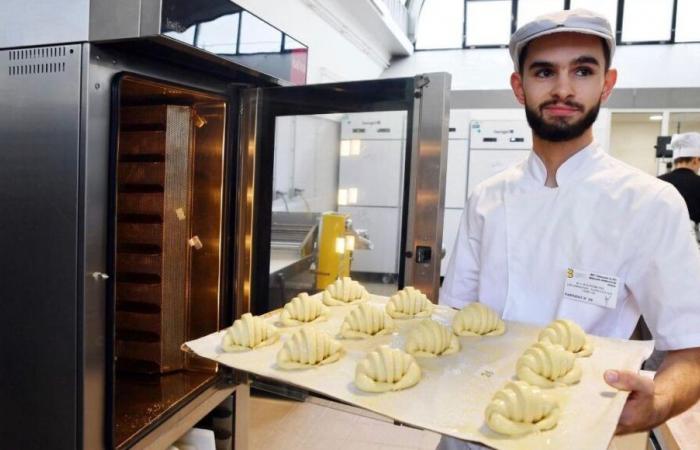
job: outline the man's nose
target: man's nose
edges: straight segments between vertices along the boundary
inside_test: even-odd
[[[556,77],[554,85],[552,86],[551,95],[557,98],[565,99],[573,95],[574,91],[573,86],[570,79],[563,75],[559,75],[561,76]]]

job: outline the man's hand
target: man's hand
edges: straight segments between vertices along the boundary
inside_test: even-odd
[[[624,391],[631,391],[618,422],[616,434],[624,434],[648,430],[661,424],[667,420],[671,414],[672,404],[672,398],[663,394],[656,389],[654,380],[628,371],[607,370],[604,375],[605,381],[611,386]]]

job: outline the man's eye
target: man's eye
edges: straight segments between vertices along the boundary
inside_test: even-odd
[[[553,72],[552,70],[548,69],[541,69],[535,72],[535,76],[539,78],[544,78],[552,76]]]
[[[586,67],[578,67],[575,72],[577,76],[588,76],[593,74],[593,72],[590,68]]]

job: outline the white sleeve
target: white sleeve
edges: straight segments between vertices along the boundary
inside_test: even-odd
[[[457,237],[440,292],[439,303],[460,308],[471,302],[478,300],[478,295],[480,264],[481,231],[483,221],[477,216],[476,205],[478,201],[478,196],[475,192],[467,201],[459,224]]]
[[[700,346],[700,263],[700,251],[691,231],[688,210],[684,200],[671,185],[660,192],[654,206],[654,211],[650,211],[645,228],[636,238],[640,240],[640,247],[645,249],[638,254],[627,277],[627,283],[656,342],[656,348],[660,350],[675,350]],[[645,240],[648,245],[641,245]]]

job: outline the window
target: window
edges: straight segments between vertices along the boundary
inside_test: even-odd
[[[518,27],[532,20],[538,16],[555,11],[564,9],[564,4],[563,0],[519,0],[517,10],[517,27]]]
[[[507,45],[510,39],[511,29],[512,4],[511,0],[502,0],[486,1],[468,0],[466,3],[466,46],[501,45]]]
[[[700,18],[700,2],[697,0],[678,0],[677,6],[675,42],[689,42],[700,41],[700,27],[697,20]]]
[[[425,0],[418,20],[415,49],[441,49],[507,46],[513,30],[543,14],[566,9],[586,9],[603,15],[609,22],[619,45],[688,42],[700,42],[700,28],[697,24],[700,13],[700,0]],[[671,30],[674,6],[676,7],[675,30]],[[622,23],[617,23],[618,14],[622,16]],[[624,4],[622,14],[617,9]]]
[[[305,46],[288,35],[285,35],[284,40],[284,49],[282,50],[290,50],[306,48],[306,46]]]
[[[256,17],[246,12],[242,13],[241,28],[241,33],[239,50],[240,54],[251,53],[279,52],[281,48],[282,34],[280,31]]]
[[[672,16],[673,0],[637,0],[625,2],[624,6],[622,30],[622,42],[670,41],[671,37],[671,22]]]
[[[570,5],[571,9],[583,8],[604,15],[610,23],[613,30],[616,30],[617,20],[617,0],[571,0]]]
[[[700,112],[679,112],[670,114],[668,135],[690,132],[700,130]]]
[[[239,21],[240,14],[235,14],[222,16],[212,21],[199,25],[199,32],[195,45],[210,52],[220,54],[236,54],[236,47],[238,35]]]
[[[173,38],[190,45],[194,45],[195,27],[194,25],[187,28],[184,32],[172,31],[166,32],[165,35]]]
[[[417,25],[416,38],[416,49],[462,48],[463,40],[464,0],[425,0]]]

